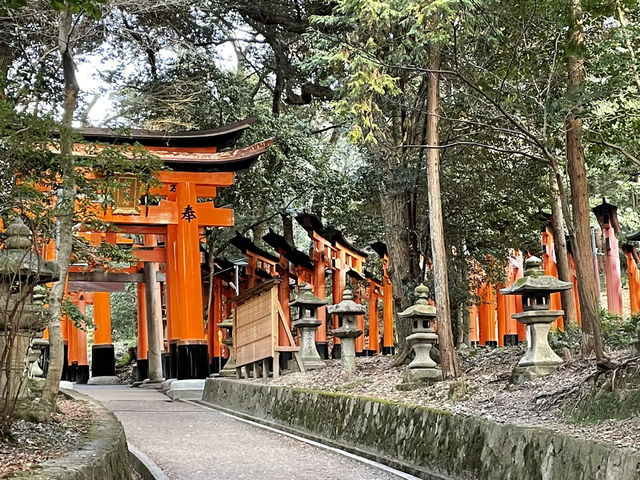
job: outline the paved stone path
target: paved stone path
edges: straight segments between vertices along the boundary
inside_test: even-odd
[[[242,422],[205,407],[185,402],[172,402],[164,395],[154,390],[131,388],[127,386],[97,386],[75,385],[77,390],[98,400],[115,413],[124,426],[128,441],[148,455],[173,480],[288,480],[324,479],[331,480],[397,480],[401,477],[318,447]]]

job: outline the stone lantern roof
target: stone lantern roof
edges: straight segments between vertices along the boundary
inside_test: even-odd
[[[17,280],[23,282],[35,279],[37,283],[46,283],[58,280],[60,275],[58,265],[54,262],[50,262],[43,259],[38,253],[34,251],[31,239],[32,233],[27,225],[18,217],[7,227],[6,232],[5,248],[0,251],[0,276],[10,280]]]
[[[572,283],[562,281],[552,276],[545,275],[542,265],[542,259],[532,256],[524,261],[525,272],[523,278],[518,278],[513,284],[506,288],[500,289],[500,293],[504,295],[528,295],[544,293],[548,294],[565,290],[572,289]]]
[[[343,300],[337,304],[328,306],[327,310],[329,314],[335,314],[339,316],[344,315],[360,315],[366,313],[366,307],[353,301],[352,298],[353,298],[351,290],[345,289],[343,295]]]
[[[326,301],[321,299],[313,294],[311,285],[304,283],[299,288],[299,292],[295,300],[289,304],[291,307],[308,308],[317,308],[325,305],[328,303]]]
[[[402,318],[436,318],[436,308],[428,303],[428,295],[429,291],[428,287],[422,284],[415,288],[416,299],[415,303],[403,311],[398,313],[398,316]]]

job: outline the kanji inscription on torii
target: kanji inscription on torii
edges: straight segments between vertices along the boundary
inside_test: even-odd
[[[188,204],[183,211],[182,214],[181,219],[186,220],[187,220],[190,224],[191,220],[198,218],[197,217],[193,208],[190,204]]]

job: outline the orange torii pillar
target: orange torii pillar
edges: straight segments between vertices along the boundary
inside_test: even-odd
[[[77,378],[78,354],[78,340],[77,329],[72,320],[68,315],[64,315],[66,321],[64,322],[67,341],[68,339],[68,353],[66,367],[67,369],[66,374],[63,378],[71,382],[76,382]],[[69,300],[74,301],[75,299],[73,294],[69,294],[65,288],[65,295]]]
[[[501,286],[497,288],[497,306],[498,328],[498,342],[499,346],[510,346],[517,345],[519,340],[517,321],[511,316],[517,312],[517,304],[515,295],[502,295],[499,290],[504,287]],[[506,285],[510,285],[515,282],[518,272],[518,268],[517,259],[511,258],[507,268]]]
[[[640,271],[638,268],[638,262],[640,259],[636,250],[632,245],[626,244],[621,247],[625,253],[627,260],[628,283],[630,298],[630,304],[631,314],[634,315],[640,313]]]
[[[142,381],[148,378],[148,360],[147,355],[148,347],[147,324],[147,311],[146,306],[145,283],[137,283],[137,329],[138,333],[137,354],[137,360],[136,364],[137,368],[137,380]]]
[[[79,327],[74,328],[76,336],[76,349],[77,347],[76,356],[77,360],[76,373],[76,383],[81,384],[87,384],[89,377],[89,370],[87,348],[86,325],[83,324]],[[76,305],[83,315],[86,313],[86,301],[84,292],[77,295]]]
[[[555,252],[554,237],[550,226],[546,225],[542,233],[543,258],[542,258],[545,274],[553,277],[558,278],[558,273]],[[560,293],[552,293],[550,296],[550,310],[562,310],[562,301]],[[558,328],[562,331],[564,328],[564,321],[562,316],[558,316],[551,328],[553,329]]]
[[[181,307],[180,328],[180,339],[177,346],[177,380],[206,378],[209,373],[208,348],[205,336],[203,308],[199,230],[198,223],[195,219],[194,211],[198,204],[195,184],[191,182],[177,183],[176,190],[176,198],[180,214],[177,226],[177,248],[176,255],[178,279],[179,302]]]
[[[77,330],[71,319],[67,315],[66,327],[68,342],[67,373],[65,379],[71,382],[76,382],[77,378],[78,352],[78,343]]]
[[[383,344],[382,355],[391,355],[395,353],[394,327],[393,300],[393,287],[388,272],[389,257],[385,254],[383,257]]]
[[[249,289],[255,287],[257,282],[256,273],[258,261],[256,253],[246,250],[245,254],[247,258],[247,265],[245,270],[247,277],[247,281],[246,288]]]
[[[313,259],[314,263],[313,276],[313,290],[315,295],[322,300],[326,300],[326,289],[325,262],[322,253],[317,253],[314,241]],[[326,306],[320,306],[316,312],[317,318],[321,323],[316,330],[315,339],[317,349],[319,354],[322,359],[328,359],[328,353],[327,330],[326,321],[327,317]]]
[[[620,230],[617,218],[617,207],[606,202],[604,198],[602,204],[592,209],[597,218],[601,228],[604,242],[605,254],[605,273],[607,297],[607,309],[611,312],[615,313],[621,316],[623,311],[621,274],[618,245],[618,241],[616,235]]]
[[[479,312],[479,344],[494,347],[498,347],[496,327],[496,298],[494,286],[485,282],[478,288],[478,296],[480,300],[480,304],[478,308]]]
[[[368,324],[369,336],[368,355],[370,356],[375,355],[380,353],[379,317],[378,302],[380,296],[379,292],[381,288],[380,284],[370,279],[367,289],[368,291]]]
[[[66,314],[61,314],[60,325],[61,330],[61,334],[63,338],[64,353],[63,368],[61,379],[64,380],[70,381],[71,373],[69,357],[70,352],[69,329],[70,320]],[[44,333],[46,333],[46,337],[48,340],[48,331]]]
[[[212,297],[210,302],[207,329],[208,344],[210,363],[209,368],[211,373],[218,373],[221,369],[223,365],[222,354],[222,345],[220,341],[220,329],[217,325],[223,321],[223,305],[222,298],[223,290],[222,279],[218,277],[214,276],[213,281]]]
[[[180,297],[180,291],[178,279],[177,244],[177,225],[167,225],[167,234],[165,242],[167,254],[166,274],[167,300],[167,342],[169,357],[166,375],[170,378],[177,378],[178,366],[177,368],[178,356],[178,343],[181,337],[181,324],[180,320],[183,316],[183,301]]]
[[[166,353],[165,330],[165,321],[167,313],[165,309],[165,316],[163,319],[163,304],[166,304],[164,282],[156,282],[156,301],[157,299],[156,308],[157,312],[156,316],[158,323],[158,330],[160,351],[162,375],[165,379],[169,378],[167,375],[168,354]],[[165,273],[165,279],[166,277],[166,272],[162,271],[158,268],[156,274],[160,273]],[[161,264],[156,263],[157,268],[161,266]]]
[[[90,383],[101,383],[100,380],[92,381],[101,377],[108,377],[113,378],[115,375],[115,360],[114,347],[112,343],[110,296],[110,292],[95,292],[93,295],[93,300],[94,322],[95,326],[94,335],[94,344],[92,347],[92,363],[91,370],[93,379]]]
[[[278,321],[278,342],[279,346],[288,346],[288,337],[285,328],[291,330],[291,319],[289,303],[290,303],[290,285],[289,260],[284,257],[284,255],[280,255],[277,267],[277,272],[281,280],[278,286],[278,299],[285,317],[284,320],[285,327]],[[281,352],[279,356],[279,365],[282,370],[287,369],[289,361],[292,357],[292,352]]]
[[[345,253],[342,249],[337,250],[337,258],[335,258],[335,268],[332,269],[332,300],[333,304],[337,304],[343,300],[343,294],[346,284],[346,272],[343,268]],[[341,359],[341,343],[339,338],[334,336],[333,339],[333,346],[331,354],[331,358],[336,359]],[[337,315],[333,315],[332,323],[333,327],[332,330],[339,328],[339,320]]]
[[[316,232],[308,232],[313,242],[312,260],[314,265],[312,280],[314,294],[322,300],[326,300],[326,268],[330,266],[330,253],[331,247],[330,243]],[[317,318],[321,323],[317,329],[315,339],[318,352],[322,359],[329,359],[329,351],[327,335],[327,315],[326,306],[322,306],[317,309]]]
[[[472,346],[479,344],[479,310],[477,305],[471,305],[469,309],[469,341]]]
[[[512,318],[516,325],[516,329],[518,337],[518,342],[523,342],[527,341],[527,332],[526,325]],[[515,271],[514,281],[519,278],[523,277],[523,266],[524,258],[521,252],[516,257],[517,267]],[[515,313],[523,313],[522,295],[515,295],[511,297],[513,297],[515,302]]]

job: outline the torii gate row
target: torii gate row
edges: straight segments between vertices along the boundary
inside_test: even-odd
[[[273,144],[271,139],[244,148],[219,152],[219,148],[232,147],[243,131],[253,123],[254,118],[208,131],[174,133],[133,130],[127,135],[103,129],[84,129],[79,132],[86,140],[119,143],[139,142],[175,171],[159,171],[155,175],[161,185],[148,193],[161,198],[157,205],[139,205],[140,192],[134,176],[121,175],[120,180],[128,187],[115,194],[114,204],[104,209],[96,204],[95,213],[99,219],[112,225],[109,233],[127,233],[164,237],[164,252],[152,245],[153,256],[144,258],[146,276],[147,266],[163,259],[166,264],[166,274],[168,322],[167,331],[171,361],[178,379],[205,378],[209,373],[207,338],[204,325],[200,245],[200,235],[206,227],[230,227],[234,224],[233,210],[229,208],[217,208],[213,202],[217,195],[217,188],[231,186],[234,181],[235,171],[249,167]],[[83,144],[75,144],[74,155],[91,157],[97,149],[89,149]],[[146,256],[143,248],[139,256]]]
[[[315,240],[316,248],[312,250],[311,257],[288,243],[284,237],[270,230],[262,239],[277,252],[278,256],[274,256],[255,245],[250,239],[237,233],[231,241],[247,258],[246,273],[238,279],[242,290],[256,285],[260,278],[269,279],[277,275],[283,280],[278,284],[278,297],[287,322],[290,326],[289,306],[291,292],[291,279],[299,287],[303,282],[311,285],[315,294],[321,298],[326,299],[326,270],[331,271],[335,290],[339,289],[339,285],[346,285],[348,276],[367,283],[366,289],[362,290],[358,284],[352,285],[356,300],[369,300],[369,347],[365,345],[366,339],[363,335],[356,349],[358,354],[376,354],[381,352],[379,341],[378,301],[384,299],[384,287],[380,282],[362,275],[364,256],[347,243],[341,235],[334,233],[332,242],[323,237],[320,233],[313,231],[310,236]],[[322,324],[316,331],[316,345],[322,358],[328,358],[326,316],[326,309],[320,308],[316,313]],[[392,353],[393,343],[393,321],[385,323],[390,349],[385,353]],[[324,247],[323,253],[319,255],[318,242]],[[364,318],[360,317],[360,328],[364,329]],[[387,289],[390,298],[390,283],[387,276]]]
[[[142,234],[146,238],[162,235],[165,239],[165,248],[149,245],[132,249],[133,253],[146,263],[153,262],[165,262],[167,281],[168,329],[171,371],[178,379],[193,378],[202,378],[208,375],[209,363],[207,341],[205,334],[202,309],[202,282],[200,274],[200,245],[199,234],[205,226],[228,227],[233,225],[233,210],[216,208],[211,201],[215,196],[217,187],[231,186],[235,175],[231,172],[159,172],[157,176],[163,187],[153,189],[151,194],[167,196],[158,205],[140,206],[123,205],[129,198],[115,199],[121,202],[108,207],[106,211],[96,207],[96,213],[99,219],[110,223],[119,233]],[[139,334],[138,359],[144,368],[147,348],[144,321],[139,322]],[[116,272],[106,275],[94,272],[91,281],[139,281],[139,278],[115,278]],[[139,308],[144,302],[143,290],[138,285]],[[116,232],[107,232],[108,238],[101,241],[113,240]],[[91,234],[94,238],[98,233]]]
[[[119,231],[129,233],[163,235],[165,240],[167,287],[167,307],[169,314],[168,338],[172,363],[176,365],[176,379],[203,378],[208,375],[209,364],[207,343],[204,326],[200,246],[199,234],[203,227],[233,227],[233,210],[224,208],[216,208],[210,200],[215,196],[215,188],[233,185],[234,174],[230,172],[160,172],[158,179],[165,184],[166,200],[161,200],[159,205],[140,208],[140,213],[117,214],[117,207],[99,215],[99,219],[112,223]]]
[[[104,271],[93,265],[72,264],[69,268],[67,287],[68,296],[83,310],[85,304],[75,301],[86,299],[86,304],[94,302],[94,342],[92,346],[91,383],[113,383],[117,381],[115,377],[115,353],[111,333],[110,300],[109,292],[124,291],[124,283],[137,283],[138,311],[138,371],[144,381],[148,371],[146,367],[147,357],[147,321],[158,322],[159,349],[163,344],[162,306],[161,301],[161,282],[165,282],[165,272],[157,272],[155,285],[149,287],[155,289],[155,307],[156,315],[148,320],[146,313],[146,288],[144,275],[138,272],[143,269],[143,262],[160,262],[165,261],[164,249],[158,249],[152,236],[145,236],[145,245],[135,245],[132,238],[110,232],[81,232],[78,234],[93,246],[98,246],[103,243],[130,245],[141,261],[135,266]],[[86,346],[86,333],[69,322],[62,330],[65,345],[71,345],[75,341],[79,341],[78,349],[81,357]],[[73,359],[69,356],[65,379],[84,383],[88,378],[81,374],[85,366],[73,366]],[[55,253],[49,244],[43,256],[51,256]]]
[[[332,299],[334,303],[340,302],[349,277],[357,280],[368,281],[364,274],[363,264],[367,254],[358,249],[345,239],[340,231],[325,228],[316,216],[304,213],[296,217],[297,221],[307,232],[312,242],[311,260],[313,261],[312,284],[315,294],[321,298],[326,298],[326,290],[325,273],[326,269],[330,269],[332,276]],[[383,313],[383,341],[382,354],[392,354],[394,347],[393,328],[393,313],[391,283],[384,268],[382,287]],[[326,332],[326,311],[322,308],[318,313],[318,318],[323,322],[316,332],[316,340],[319,352],[323,352],[322,345],[327,345]],[[379,335],[375,347],[371,342],[371,328],[375,322],[375,331],[377,335],[377,303],[374,309],[370,308],[369,316],[370,334],[368,351],[377,353],[379,349]],[[356,353],[361,355],[365,353],[365,339],[362,335],[356,341]],[[340,340],[334,336],[332,356],[339,357],[340,353]],[[372,246],[382,258],[386,256],[386,247],[381,242]],[[364,330],[364,317],[360,316],[358,320],[358,327]],[[332,323],[334,329],[338,327],[338,319],[334,316]],[[356,291],[356,297],[363,296],[360,292]],[[376,316],[374,322],[372,316],[372,309]],[[371,291],[368,299],[372,300]]]

